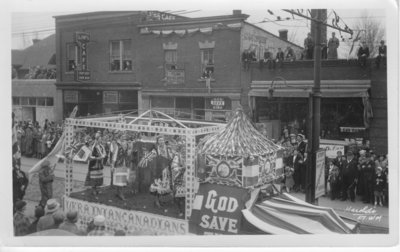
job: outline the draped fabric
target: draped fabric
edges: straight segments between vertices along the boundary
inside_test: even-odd
[[[370,127],[370,121],[373,117],[373,115],[372,106],[368,95],[366,92],[366,95],[362,97],[362,101],[364,106],[363,116],[365,129]]]
[[[344,234],[349,233],[353,233],[357,231],[359,224],[355,221],[343,219],[338,215],[335,212],[332,208],[316,206],[300,200],[288,194],[284,193],[255,205],[248,209],[242,210],[245,220],[253,226],[262,231],[269,234],[329,234],[340,233]]]

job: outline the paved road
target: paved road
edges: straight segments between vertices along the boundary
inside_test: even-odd
[[[387,233],[389,225],[389,212],[387,207],[375,207],[370,204],[365,204],[358,198],[355,203],[350,201],[331,200],[327,197],[320,197],[318,204],[321,206],[333,208],[338,214],[349,218],[358,220],[362,224],[362,228],[365,232],[382,233]],[[73,176],[76,188],[82,188],[83,183],[85,180],[87,172],[87,164],[81,163],[74,163]],[[60,198],[63,193],[63,178],[65,177],[64,170],[65,166],[61,163],[56,165],[55,175],[58,179],[55,183],[54,189],[56,198]],[[34,185],[32,189],[28,187],[26,200],[29,204],[27,212],[30,212],[30,208],[34,209],[34,207],[40,199],[40,193]],[[22,158],[21,163],[21,167],[23,171],[27,172],[39,160],[31,158]],[[110,184],[110,168],[106,166],[104,171],[105,177],[105,185]],[[301,193],[290,193],[294,196],[305,201],[305,195]],[[33,194],[32,190],[37,190]]]

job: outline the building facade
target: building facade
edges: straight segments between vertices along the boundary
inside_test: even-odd
[[[54,97],[56,96],[56,91],[55,80],[47,80],[43,79],[35,80],[27,79],[29,80],[12,80],[12,110],[15,114],[15,121],[37,121],[42,126],[46,118],[50,121],[60,121],[56,114],[55,103]]]
[[[79,115],[95,114],[126,110],[144,111],[148,109],[156,109],[179,118],[225,121],[229,116],[230,112],[241,105],[248,106],[247,95],[248,87],[247,72],[243,70],[241,55],[245,49],[254,52],[254,60],[261,59],[267,50],[274,53],[278,47],[285,48],[290,45],[298,55],[302,48],[246,22],[248,16],[236,10],[232,15],[197,18],[190,18],[153,11],[139,12],[106,12],[61,16],[56,17],[57,67],[60,71],[57,77],[57,100],[62,115],[67,115],[76,104],[79,108]]]

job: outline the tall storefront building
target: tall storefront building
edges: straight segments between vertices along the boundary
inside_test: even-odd
[[[300,55],[302,48],[266,31],[246,22],[248,16],[236,10],[230,15],[199,18],[191,18],[154,11],[133,11],[131,12],[99,12],[55,17],[56,21],[57,68],[60,72],[57,77],[57,96],[61,114],[66,115],[77,105],[81,116],[127,110],[145,111],[149,109],[156,109],[178,118],[226,121],[232,111],[240,106],[248,106],[247,94],[249,73],[243,68],[242,55],[245,51],[251,53],[254,61],[262,59],[267,51],[274,55],[279,48],[284,49],[290,46],[296,54]]]

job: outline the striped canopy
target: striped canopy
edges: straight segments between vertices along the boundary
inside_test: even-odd
[[[246,221],[263,233],[272,234],[329,234],[340,233],[344,234],[353,233],[357,233],[359,229],[359,223],[356,221],[341,217],[331,208],[316,206],[305,202],[285,193],[283,193],[263,202],[255,204],[252,208],[241,210]]]
[[[203,139],[199,144],[197,149],[199,154],[213,155],[218,156],[228,156],[232,157],[239,156],[243,157],[254,156],[261,156],[274,153],[281,148],[263,135],[254,127],[242,109],[235,110],[234,116],[233,116],[223,131],[210,135]]]

